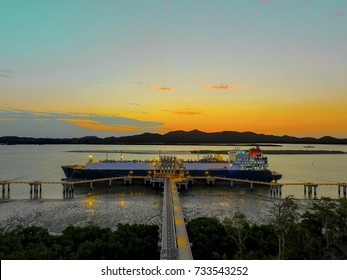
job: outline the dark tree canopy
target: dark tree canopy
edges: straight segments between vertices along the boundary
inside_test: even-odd
[[[189,222],[188,227],[189,238],[192,245],[192,251],[194,259],[218,259],[222,258],[233,259],[279,259],[303,259],[347,259],[347,202],[345,198],[338,201],[327,198],[316,200],[301,214],[296,211],[297,206],[293,198],[289,197],[280,201],[274,208],[272,212],[273,218],[268,223],[260,225],[253,224],[241,213],[236,212],[232,217],[226,219],[222,222],[215,218],[198,218]]]
[[[107,259],[111,260],[116,259],[130,260],[135,259],[159,259],[158,243],[159,239],[158,230],[158,226],[144,225],[137,225],[119,224],[116,231],[112,231],[108,228],[103,228],[93,225],[82,227],[68,226],[60,236],[54,236],[49,234],[47,229],[39,227],[17,227],[14,231],[0,234],[0,259],[63,259],[67,260],[72,259],[86,260],[101,259]]]

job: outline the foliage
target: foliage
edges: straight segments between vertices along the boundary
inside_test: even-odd
[[[13,232],[0,233],[0,258],[5,259],[97,259],[159,259],[158,244],[158,226],[118,224],[118,229],[113,232],[107,228],[103,228],[93,225],[82,227],[68,226],[61,236],[54,236],[49,234],[47,229],[39,227],[17,227]]]
[[[301,214],[297,211],[298,205],[292,197],[288,197],[275,204],[271,212],[273,218],[270,222],[261,225],[251,224],[243,213],[237,212],[231,217],[224,219],[222,224],[217,218],[197,218],[188,223],[188,233],[192,248],[194,259],[218,259],[222,258],[233,259],[274,259],[279,257],[283,259],[347,259],[347,202],[346,198],[337,201],[326,198],[315,200]]]
[[[279,202],[280,203],[275,204],[272,210],[273,220],[272,222],[274,226],[275,232],[278,238],[278,259],[285,259],[285,243],[286,237],[295,226],[295,223],[298,217],[298,213],[296,211],[298,206],[294,200],[293,196],[289,196],[284,199]]]
[[[237,212],[233,214],[232,218],[226,218],[223,222],[225,229],[227,233],[233,240],[237,246],[238,250],[237,254],[239,259],[243,259],[244,257],[245,245],[245,241],[248,237],[250,235],[251,229],[250,225],[245,215],[241,212],[237,211]]]
[[[301,251],[307,259],[346,259],[347,235],[346,229],[347,223],[347,208],[346,199],[343,199],[338,202],[333,201],[329,198],[322,198],[322,199],[314,201],[312,205],[302,216],[302,220],[300,224],[302,239],[303,240],[302,245],[305,249]]]
[[[218,259],[229,258],[233,256],[236,251],[235,244],[228,237],[223,226],[218,219],[214,218],[201,217],[193,220],[188,223],[187,231],[189,236],[189,241],[193,244],[192,249],[193,259]]]

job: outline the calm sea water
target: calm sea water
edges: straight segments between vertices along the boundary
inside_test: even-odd
[[[185,153],[194,150],[227,150],[234,147],[228,146],[187,146],[165,145],[156,146],[150,145],[12,145],[0,145],[0,180],[24,180],[58,181],[65,176],[60,166],[72,164],[83,164],[87,162],[88,156],[92,153],[95,159],[120,159],[120,152],[109,152],[107,155],[105,151],[123,151],[123,156],[127,159],[151,159],[160,153],[164,154],[174,151],[184,158],[198,159],[199,155],[189,155]],[[335,154],[331,155],[268,155],[269,168],[283,174],[282,182],[317,182],[321,183],[342,182],[347,182],[347,154]],[[42,199],[63,199],[62,185],[43,185]],[[29,199],[29,185],[11,185],[10,199]],[[302,186],[284,186],[282,196],[292,195],[300,199],[305,198]],[[328,196],[332,198],[338,198],[337,186],[328,186],[320,185],[317,197]],[[270,147],[264,146],[262,150],[308,150],[302,146],[294,143]],[[347,145],[316,145],[310,150],[334,150],[347,152]],[[242,187],[231,190],[227,185],[218,186],[231,195],[249,194],[247,188]],[[198,187],[193,186],[186,195],[204,193],[211,188],[206,186]],[[254,191],[255,195],[271,196],[267,188],[260,188]],[[122,193],[125,189],[110,190],[106,188],[100,188],[107,193],[112,192],[116,194]],[[77,196],[87,195],[89,190],[85,189],[76,193]],[[126,151],[132,151],[136,154],[127,154]],[[241,150],[250,148],[241,146]],[[1,199],[8,199],[7,195]]]

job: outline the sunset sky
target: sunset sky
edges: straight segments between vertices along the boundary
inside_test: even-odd
[[[267,134],[320,137],[326,135],[347,138],[347,0],[116,0],[0,0],[0,136],[73,137],[92,135],[103,137],[139,134],[145,132],[165,133],[169,131],[198,129],[206,132],[225,131],[250,131]]]

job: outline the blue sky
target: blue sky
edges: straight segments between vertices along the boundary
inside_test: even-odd
[[[0,114],[0,135],[69,137],[88,135],[108,136],[136,134],[140,132],[165,132],[178,129],[211,131],[234,130],[283,135],[312,136],[330,135],[347,138],[347,100],[345,78],[347,66],[347,0],[243,0],[215,1],[201,0],[187,1],[91,0],[69,1],[20,1],[0,0]],[[44,121],[33,117],[38,111],[52,116]],[[77,122],[71,115],[86,116]],[[23,112],[14,119],[12,113]]]

